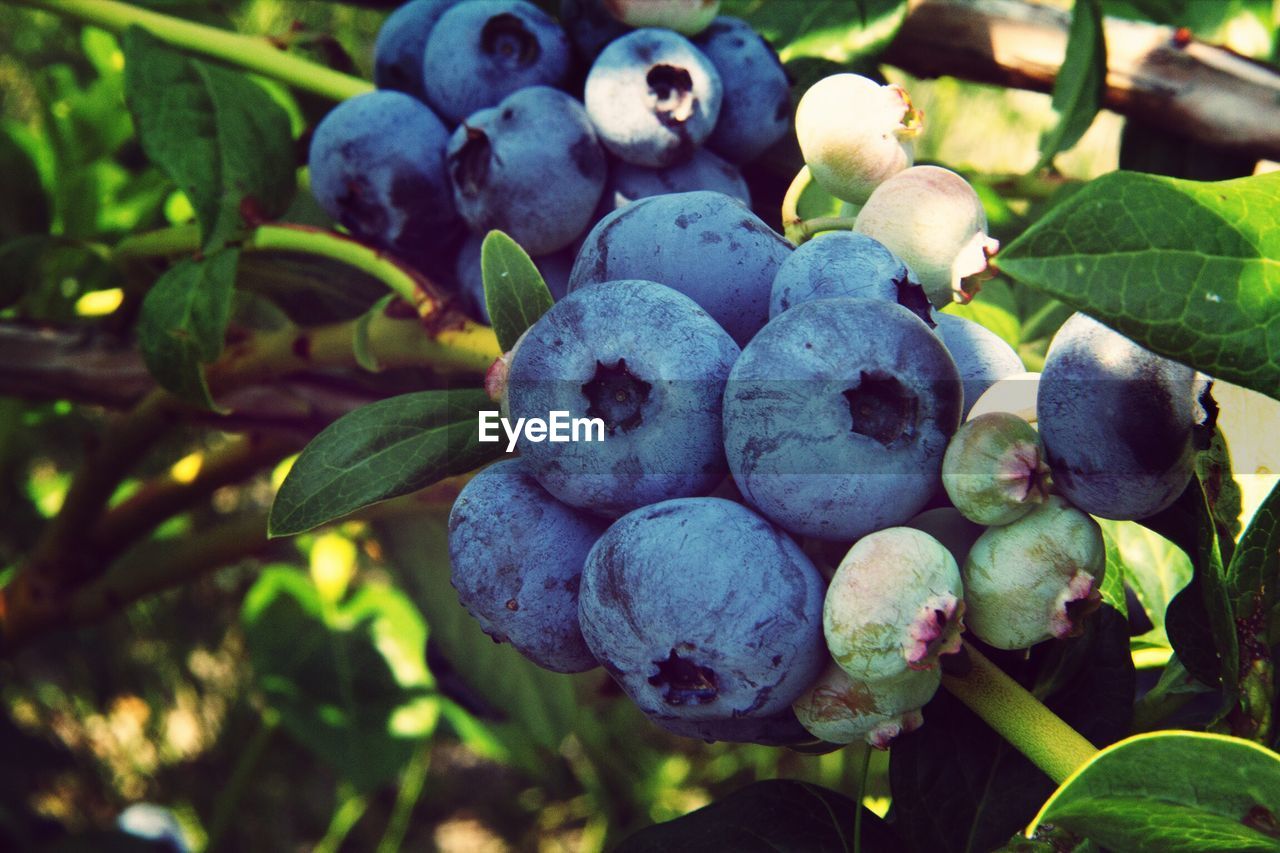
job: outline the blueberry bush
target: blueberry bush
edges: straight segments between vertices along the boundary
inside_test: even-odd
[[[1143,851],[1280,851],[1280,476],[1280,69],[1280,17],[1268,0],[548,0],[11,0],[0,8],[0,762],[0,849],[15,850]]]

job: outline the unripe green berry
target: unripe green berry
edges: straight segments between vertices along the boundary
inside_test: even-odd
[[[853,545],[834,573],[824,604],[824,631],[829,650],[838,664],[855,680],[870,681],[900,676],[904,671],[935,669],[941,655],[958,651],[964,605],[958,565],[948,549],[930,535],[908,527],[894,527],[869,534]]]
[[[982,415],[994,412],[1006,412],[1014,414],[1031,424],[1037,424],[1037,415],[1036,410],[1041,373],[1029,372],[1006,377],[999,380],[985,391],[970,409],[966,420],[972,420]]]
[[[879,749],[886,749],[897,735],[918,729],[923,722],[920,710],[935,694],[941,682],[941,669],[907,670],[895,677],[869,682],[855,681],[833,661],[813,686],[792,704],[798,721],[814,736],[828,743],[847,744],[862,739]]]
[[[922,115],[912,108],[906,92],[897,84],[883,85],[860,75],[846,73],[824,77],[807,90],[797,106],[795,125],[801,151],[815,181],[831,195],[854,204],[863,204],[881,183],[910,166],[913,161],[913,140],[922,127]]]
[[[986,234],[987,220],[979,196],[961,175],[936,166],[914,166],[893,176],[879,185],[858,214],[853,230],[876,239],[901,258],[919,281],[935,306],[941,308],[953,301],[968,302],[976,291],[978,281],[988,274],[988,260],[998,247],[998,242]]]
[[[696,35],[706,28],[719,12],[720,0],[603,0],[606,9],[618,20],[631,27],[656,27],[674,30],[687,36]]]
[[[966,624],[979,639],[1000,649],[1023,649],[1047,639],[1077,636],[1083,629],[1083,619],[1101,604],[1100,587],[1105,572],[1105,545],[1098,522],[1055,494],[1023,518],[1006,525],[989,528],[973,545],[964,566]]]
[[[973,522],[985,525],[1003,525],[1021,518],[1045,500],[1048,494],[1049,468],[1043,460],[1037,431],[1022,418],[1010,413],[991,412],[962,424],[949,443],[943,460],[942,477],[944,487],[955,508]]]

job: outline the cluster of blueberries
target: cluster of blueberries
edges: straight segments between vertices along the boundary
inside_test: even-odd
[[[880,746],[917,726],[941,679],[940,657],[960,649],[960,631],[1004,650],[1076,635],[1100,599],[1106,550],[1095,516],[1142,519],[1170,505],[1188,484],[1212,408],[1205,379],[1079,314],[1054,336],[1042,374],[1028,374],[1015,350],[983,326],[941,308],[968,299],[995,249],[977,193],[957,173],[912,162],[922,118],[901,88],[845,73],[818,81],[798,103],[794,122],[809,179],[843,203],[852,228],[821,233],[796,248],[752,212],[736,168],[785,136],[791,118],[785,76],[768,46],[742,22],[715,16],[715,2],[649,2],[698,12],[677,19],[691,40],[669,28],[627,26],[624,0],[562,3],[564,28],[522,0],[415,0],[390,17],[378,42],[378,82],[390,88],[340,105],[315,132],[311,184],[321,202],[354,234],[426,264],[443,250],[460,218],[474,233],[458,260],[458,276],[482,309],[477,236],[501,227],[531,252],[558,299],[491,371],[489,385],[511,422],[562,413],[603,422],[603,441],[554,442],[521,437],[517,456],[479,471],[463,489],[448,519],[452,580],[461,602],[489,634],[554,672],[580,672],[602,665],[650,720],[685,737],[775,744],[868,742]],[[583,85],[585,105],[564,92],[576,53],[591,63]]]
[[[741,19],[714,16],[718,3],[675,3],[674,23],[684,30],[629,25],[615,15],[646,22],[656,3],[610,0],[564,0],[560,22],[526,0],[411,0],[388,16],[375,44],[375,92],[349,99],[330,112],[315,129],[309,155],[311,189],[323,208],[351,233],[423,268],[440,282],[454,282],[477,319],[487,320],[480,266],[480,241],[493,228],[506,232],[532,256],[554,295],[563,296],[576,249],[586,231],[605,214],[632,200],[661,193],[695,189],[718,190],[750,204],[750,192],[737,166],[755,159],[788,133],[792,113],[788,78],[772,48]]]

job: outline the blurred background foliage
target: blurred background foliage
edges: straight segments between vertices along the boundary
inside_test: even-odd
[[[209,850],[595,850],[648,823],[677,817],[755,780],[791,777],[854,793],[868,756],[856,747],[816,757],[765,747],[699,743],[670,736],[647,724],[601,671],[570,677],[542,672],[486,638],[460,608],[448,583],[443,521],[448,506],[401,500],[366,518],[273,545],[269,560],[247,561],[144,600],[102,623],[49,635],[0,665],[0,849],[107,849],[105,833],[131,803],[156,802],[172,810],[186,846]],[[115,36],[7,5],[0,19],[0,319],[127,331],[149,279],[109,262],[110,248],[131,232],[190,222],[191,204],[142,154],[122,101],[123,56]],[[1115,168],[1121,161],[1122,119],[1104,112],[1050,180],[1028,179],[1040,136],[1055,121],[1048,96],[942,79],[925,82],[886,67],[928,117],[917,160],[942,162],[967,174],[984,194],[996,235],[1006,239],[1065,187]],[[96,431],[101,411],[63,401],[36,403],[0,397],[0,566],[11,566],[61,501],[81,449]],[[383,10],[327,2],[150,0],[144,4],[245,33],[263,33],[330,66],[366,77]],[[796,15],[797,3],[727,2],[782,47],[799,85],[838,66],[868,68],[868,56],[887,42],[902,14],[901,2],[813,3],[808,17]],[[1109,12],[1165,18],[1250,56],[1276,56],[1275,4],[1250,0],[1106,3]],[[1018,347],[1031,370],[1039,368],[1047,340],[1066,315],[1058,304],[1017,292],[998,278],[967,311]],[[1130,524],[1107,529],[1128,564],[1148,567],[1134,589],[1148,613],[1157,613],[1187,577],[1186,561],[1163,540]],[[155,532],[152,544],[163,549],[216,521],[265,513],[282,470],[266,477],[220,488],[206,506],[178,516]],[[1269,411],[1261,400],[1239,391],[1226,424],[1249,509],[1274,481],[1274,451],[1247,442]],[[228,437],[188,429],[154,450],[150,475],[190,476]],[[289,112],[299,141],[330,104],[263,82]],[[880,815],[889,808],[888,757],[872,753],[864,801]],[[1168,659],[1159,623],[1133,645],[1151,667]],[[794,152],[778,152],[783,172],[794,169]],[[314,221],[315,211],[298,208],[293,221]],[[139,487],[132,479],[115,501]]]

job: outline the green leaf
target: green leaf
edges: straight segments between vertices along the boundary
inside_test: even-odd
[[[1241,516],[1243,512],[1243,492],[1233,473],[1234,469],[1227,441],[1220,424],[1213,434],[1208,448],[1196,456],[1196,473],[1204,488],[1217,529],[1225,560],[1229,563],[1231,558],[1228,551],[1241,534]]]
[[[857,4],[844,0],[814,0],[803,4],[768,2],[761,0],[724,0],[720,14],[743,17],[775,47],[784,63],[800,58],[824,59],[847,66],[861,64],[879,55],[892,40],[905,18],[907,0],[861,0]]]
[[[231,309],[239,249],[224,249],[203,258],[183,260],[165,272],[155,283],[142,303],[138,327],[139,343],[146,366],[162,386],[185,400],[210,409],[217,409],[204,376],[203,365],[215,361],[222,351]]]
[[[1280,486],[1276,486],[1256,513],[1242,537],[1226,571],[1226,584],[1234,606],[1234,612],[1241,625],[1251,625],[1262,646],[1266,646],[1267,618],[1277,604],[1277,586],[1280,582]]]
[[[1048,166],[1057,153],[1073,147],[1089,128],[1103,103],[1106,74],[1106,47],[1103,29],[1103,12],[1100,0],[1075,0],[1064,61],[1055,80],[1052,105],[1057,114],[1057,123],[1041,137],[1040,158],[1036,171]]]
[[[998,254],[1000,269],[1020,281],[1043,290],[1093,316],[1150,349],[1220,378],[1241,384],[1274,397],[1280,396],[1280,348],[1274,340],[1280,321],[1280,230],[1275,227],[1275,199],[1280,196],[1280,172],[1218,183],[1201,183],[1118,171],[1097,179],[1056,207]]]
[[[1104,528],[1103,535],[1105,546],[1105,573],[1100,589],[1103,603],[1110,605],[1122,616],[1127,619],[1128,613],[1125,585],[1127,570],[1117,544]]]
[[[425,510],[421,516],[404,519],[393,518],[377,522],[378,539],[401,587],[417,602],[432,628],[432,642],[451,665],[457,677],[498,720],[492,727],[518,764],[534,774],[546,773],[546,752],[557,752],[568,734],[593,723],[575,696],[575,682],[598,679],[598,672],[571,677],[539,669],[508,645],[493,642],[461,605],[450,581],[447,530],[443,515]]]
[[[1187,488],[1174,504],[1155,516],[1141,520],[1141,524],[1171,541],[1186,553],[1193,567],[1193,579],[1170,603],[1166,611],[1165,628],[1173,648],[1186,667],[1194,676],[1210,686],[1224,685],[1224,702],[1234,701],[1239,653],[1232,604],[1226,585],[1225,573],[1215,525],[1199,480],[1193,477]]]
[[[286,209],[296,187],[293,145],[287,113],[260,87],[245,75],[176,53],[142,29],[134,27],[126,31],[123,42],[126,59],[125,92],[142,147],[150,159],[163,169],[187,195],[197,213],[206,252],[220,247],[242,224],[242,204],[256,207],[255,216],[272,219]]]
[[[496,406],[479,390],[421,391],[393,397],[358,408],[327,427],[304,448],[280,488],[270,513],[269,532],[272,537],[297,534],[375,503],[422,489],[442,478],[469,471],[501,454],[502,443],[481,444],[478,440],[478,412]]]
[[[946,690],[941,690],[924,709],[924,727],[896,741],[890,751],[890,781],[896,818],[894,825],[910,849],[959,853],[997,849],[1026,825],[1055,787],[1052,781]],[[1096,745],[1114,742],[1129,733],[1133,700],[1134,674],[1126,620],[1107,606],[1087,621],[1085,635],[1072,641],[1039,643],[1028,653],[989,651],[998,666],[1046,702],[1047,706]]]
[[[363,791],[371,790],[395,776],[414,752],[416,742],[433,732],[439,712],[438,699],[431,694],[433,683],[425,662],[426,624],[405,595],[388,586],[364,586],[345,601],[328,606],[306,574],[287,566],[267,567],[246,596],[242,617],[257,684],[289,733]]]
[[[398,299],[398,295],[394,293],[388,293],[377,301],[356,320],[354,331],[353,350],[357,364],[364,369],[370,372],[380,372],[383,368],[377,359],[370,345],[370,325],[376,317],[386,312],[388,306]]]
[[[50,205],[34,161],[26,149],[21,146],[5,126],[0,125],[0,175],[4,176],[5,191],[0,195],[0,242],[24,235],[45,233],[49,230],[51,215]]]
[[[1108,547],[1108,575],[1115,558],[1123,566],[1123,579],[1132,590],[1156,629],[1163,635],[1167,607],[1174,597],[1192,580],[1192,569],[1190,560],[1182,550],[1160,535],[1135,522],[1099,519]]]
[[[1045,822],[1085,836],[1106,848],[1141,853],[1196,853],[1200,851],[1280,851],[1280,756],[1251,742],[1225,736],[1190,732],[1158,732],[1132,737],[1103,750],[1065,782],[1046,803],[1028,831]]]
[[[483,241],[481,249],[481,265],[487,311],[503,352],[509,351],[522,334],[553,305],[554,301],[538,269],[524,249],[504,232],[490,231]]]
[[[677,819],[639,831],[614,848],[615,853],[775,853],[794,851],[842,853],[856,849],[853,834],[860,806],[846,796],[826,788],[793,780],[770,780],[751,784],[712,804]],[[890,827],[869,811],[862,809],[860,849],[866,853],[888,853],[904,849]]]

